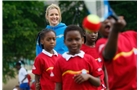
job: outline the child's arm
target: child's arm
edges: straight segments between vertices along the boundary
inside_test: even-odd
[[[23,83],[23,82],[27,77],[27,75],[25,75],[25,76],[21,82]]]
[[[62,90],[62,84],[60,83],[56,83],[55,90]]]
[[[114,23],[113,28],[110,33],[108,39],[108,41],[105,47],[103,52],[103,56],[105,59],[106,60],[110,60],[115,56],[118,46],[117,48],[118,43],[118,39],[119,33],[124,27],[126,24],[125,19],[124,21],[123,17],[119,17],[116,23]]]
[[[108,77],[107,71],[105,66],[103,64],[104,74],[105,76],[104,81],[106,86],[106,90],[109,90]]]
[[[34,90],[40,90],[41,89],[40,84],[40,75],[35,74],[35,87],[36,89]]]
[[[79,75],[75,75],[74,78],[76,83],[81,84],[83,82],[88,80],[92,85],[96,86],[100,86],[101,85],[100,78],[99,77],[95,77],[89,74],[77,74]]]

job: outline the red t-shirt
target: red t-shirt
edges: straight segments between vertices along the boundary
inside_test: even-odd
[[[55,63],[56,63],[58,57],[59,59],[60,55],[59,53],[57,57],[57,55],[54,55],[51,57],[43,53],[41,53],[35,58],[34,65],[32,71],[33,75],[34,74],[40,75],[41,79],[40,77],[41,90],[54,90],[55,84],[51,79],[52,79],[52,71]]]
[[[35,82],[32,82],[31,86],[30,87],[31,90],[35,90]]]
[[[96,47],[90,47],[84,44],[83,44],[81,48],[81,51],[82,49],[85,53],[90,55],[95,58],[95,59],[101,68],[103,68],[103,62],[101,58],[100,58],[98,53]],[[101,77],[100,77],[102,81],[102,83],[100,87],[99,86],[99,90],[104,89],[105,89],[104,76],[104,72]]]
[[[118,42],[118,49],[114,58],[112,59],[114,60],[104,62],[105,65],[107,69],[109,81],[109,84],[110,90],[136,90],[137,88],[137,33],[134,31],[125,31],[127,32],[120,33],[118,39],[119,37]],[[96,45],[101,56],[102,58],[102,52],[107,41],[107,39],[103,38],[102,38],[97,41]]]
[[[61,82],[62,84],[62,90],[97,90],[97,87],[92,86],[88,81],[83,82],[82,84],[78,84],[74,81],[73,76],[74,78],[74,75],[81,73],[84,71],[84,73],[89,73],[94,76],[97,77],[101,77],[99,76],[103,74],[103,71],[102,70],[92,56],[88,55],[89,54],[85,54],[84,53],[83,58],[79,56],[71,57],[67,62],[66,58],[63,57],[59,58],[55,65],[54,70],[54,81],[57,82]]]
[[[30,74],[27,74],[27,77],[29,86],[30,86],[31,78]]]
[[[103,67],[103,62],[99,57],[99,55],[97,51],[96,47],[90,47],[84,44],[82,44],[81,51],[82,49],[85,53],[90,55],[95,58],[95,59],[100,66]]]

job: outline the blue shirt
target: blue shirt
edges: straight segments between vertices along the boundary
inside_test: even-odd
[[[64,32],[67,26],[63,23],[59,23],[58,25],[53,27],[54,26],[47,25],[46,28],[54,30],[56,33],[56,47],[55,45],[54,50],[56,50],[59,54],[63,54],[64,52],[68,51],[68,50],[65,44],[64,43]],[[37,38],[36,49],[36,56],[42,52],[42,47],[43,46],[39,45],[38,40]]]

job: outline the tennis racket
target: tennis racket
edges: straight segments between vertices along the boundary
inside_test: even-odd
[[[86,6],[89,11],[89,13],[98,15],[100,17],[101,21],[104,21],[107,17],[111,16],[116,20],[118,20],[118,18],[114,11],[113,10],[110,6],[107,0],[84,0],[84,2]]]

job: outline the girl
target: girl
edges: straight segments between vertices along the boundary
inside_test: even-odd
[[[22,61],[18,61],[16,64],[16,68],[18,71],[19,84],[21,84],[19,86],[20,90],[30,90],[30,88],[28,82],[27,76],[28,74],[26,70],[26,69],[21,65],[25,63],[21,60]]]
[[[101,78],[102,80],[102,82],[100,83],[102,83],[100,87],[99,86],[98,90],[108,90],[109,86],[108,85],[106,69],[101,58],[100,58],[95,45],[96,42],[98,37],[98,31],[96,32],[88,32],[86,29],[85,32],[85,39],[86,39],[84,44],[82,44],[81,50],[82,50],[87,54],[88,54],[95,58],[95,59],[99,65],[104,71],[104,73]]]
[[[56,35],[54,31],[53,30],[46,29],[42,30],[39,34],[39,43],[42,47],[43,49],[41,53],[35,58],[34,65],[32,69],[32,73],[35,74],[35,81],[36,85],[34,86],[36,86],[36,90],[54,90],[54,84],[55,86],[54,82],[52,82],[51,78],[53,75],[52,71],[55,63],[58,57],[60,57],[60,56],[53,48],[55,47],[56,43]]]

